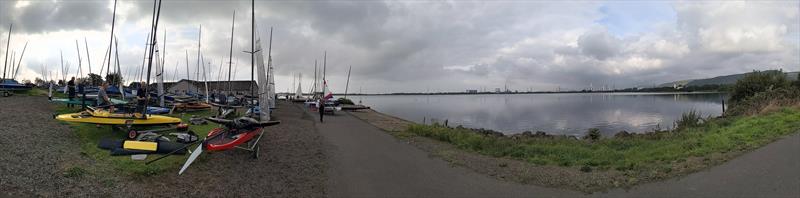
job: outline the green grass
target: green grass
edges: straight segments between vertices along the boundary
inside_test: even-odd
[[[508,157],[540,165],[554,165],[570,167],[581,167],[582,171],[615,169],[622,171],[655,171],[665,173],[672,171],[672,162],[682,162],[693,157],[709,157],[713,154],[753,149],[800,130],[800,109],[784,108],[779,111],[761,115],[710,119],[702,124],[686,126],[674,132],[665,131],[643,134],[638,134],[623,138],[602,138],[592,141],[560,137],[518,138],[486,136],[472,132],[468,129],[423,125],[411,125],[405,133],[427,137],[452,144],[461,149],[496,157]]]
[[[131,160],[130,156],[110,156],[109,151],[101,149],[97,147],[99,141],[104,138],[121,139],[125,139],[127,133],[105,125],[98,127],[93,124],[61,122],[69,125],[80,139],[82,152],[97,161],[99,165],[108,166],[123,173],[127,174],[143,176],[156,175],[165,172],[177,172],[188,156],[189,155],[174,155],[145,166],[145,162],[162,155],[149,155],[146,161],[137,161]],[[184,114],[183,116],[179,113],[167,116],[182,118],[183,122],[187,123],[192,114],[201,117],[205,117],[213,115],[215,111],[210,110],[188,113]],[[202,138],[212,129],[218,125],[210,123],[205,125],[190,125],[190,129],[196,133]],[[56,111],[57,114],[66,113],[78,112],[80,108],[68,108],[64,105],[59,105]],[[137,130],[143,130],[157,128],[161,127],[147,127],[143,128],[137,128]],[[198,162],[204,161],[202,155]]]

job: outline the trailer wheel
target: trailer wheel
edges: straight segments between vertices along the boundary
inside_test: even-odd
[[[133,130],[129,130],[128,133],[128,139],[135,139],[138,135],[137,131]]]
[[[259,155],[259,150],[260,150],[258,145],[256,145],[253,147],[253,151],[251,153],[251,157],[254,159],[258,159]]]

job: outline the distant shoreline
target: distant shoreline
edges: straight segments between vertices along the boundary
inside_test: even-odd
[[[530,95],[539,94],[564,94],[585,93],[589,94],[594,93],[628,93],[651,94],[705,94],[726,93],[730,93],[725,91],[696,91],[676,92],[672,91],[668,92],[647,92],[625,91],[598,91],[590,92],[574,91],[569,92],[509,92],[507,93],[503,92],[499,93],[493,92],[480,92],[476,93],[458,92],[429,93],[385,93],[377,94],[379,93],[369,94],[352,94],[348,93],[347,96],[380,96],[403,95],[517,95],[532,94]],[[334,93],[335,96],[342,96],[346,94],[340,93]]]

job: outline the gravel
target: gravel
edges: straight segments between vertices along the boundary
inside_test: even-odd
[[[220,197],[324,197],[327,163],[322,147],[322,138],[315,129],[312,121],[296,106],[280,103],[274,116],[281,121],[280,125],[265,128],[266,132],[260,143],[260,158],[251,160],[249,152],[237,150],[213,153],[195,163],[182,176],[177,176],[177,170],[153,176],[140,176],[122,175],[108,166],[96,166],[103,161],[96,161],[81,153],[80,142],[68,126],[53,119],[54,106],[43,97],[16,95],[12,97],[0,97],[0,136],[0,170],[0,196],[83,197],[87,196],[126,197],[158,196],[163,197]]]

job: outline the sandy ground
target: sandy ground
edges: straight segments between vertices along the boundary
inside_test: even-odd
[[[147,197],[151,196],[168,197],[221,197],[324,197],[327,165],[325,156],[322,150],[322,140],[309,118],[293,105],[279,104],[275,117],[283,123],[269,128],[260,143],[260,159],[249,159],[249,153],[242,151],[234,151],[214,153],[202,162],[193,164],[191,168],[181,176],[168,172],[148,177],[137,177],[116,175],[114,170],[103,170],[93,164],[100,163],[81,154],[76,137],[68,126],[52,119],[53,108],[44,97],[17,96],[0,98],[0,133],[0,155],[0,196],[14,196],[83,197],[87,196],[120,197]],[[83,167],[92,173],[72,176],[69,170],[73,167]]]

